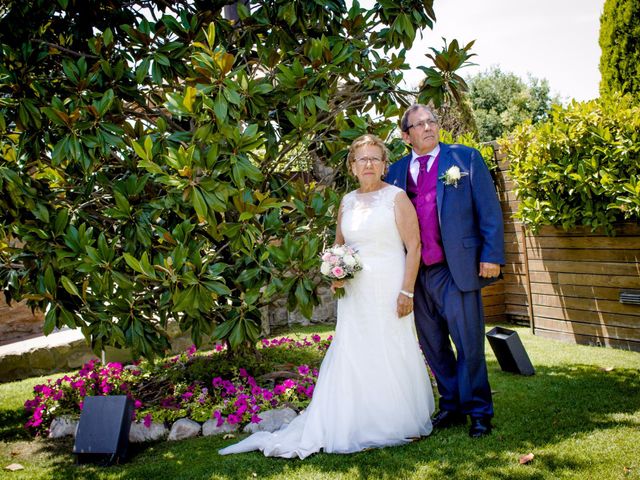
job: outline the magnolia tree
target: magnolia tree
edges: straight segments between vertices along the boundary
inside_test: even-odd
[[[237,4],[233,21],[223,16],[226,1],[178,0],[8,0],[0,8],[0,190],[0,278],[7,301],[22,300],[45,313],[44,333],[63,326],[80,327],[97,352],[106,345],[127,347],[148,358],[168,348],[167,323],[173,320],[198,343],[210,333],[235,348],[252,345],[259,336],[260,309],[279,297],[308,316],[318,301],[314,273],[333,224],[340,191],[348,187],[343,165],[349,141],[368,131],[389,139],[408,97],[399,87],[406,66],[404,53],[422,29],[433,26],[432,0],[379,1],[371,10],[339,0],[306,1],[265,0]],[[455,74],[445,66],[428,68],[422,101],[456,89]],[[399,153],[403,146],[393,141],[390,146]]]

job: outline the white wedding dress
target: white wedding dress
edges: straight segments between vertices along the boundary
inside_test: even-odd
[[[316,452],[348,453],[370,448],[401,444],[430,433],[432,429],[430,417],[434,409],[434,400],[426,366],[416,338],[413,315],[397,318],[396,303],[403,279],[405,262],[404,247],[395,222],[394,205],[395,196],[402,190],[394,186],[387,186],[375,192],[359,194],[354,191],[344,196],[341,227],[346,243],[357,249],[363,263],[363,269],[347,282],[346,295],[338,301],[338,311],[335,335],[322,363],[312,401],[307,409],[281,430],[273,433],[258,432],[235,444],[220,450],[220,455],[260,450],[267,456],[304,458]]]

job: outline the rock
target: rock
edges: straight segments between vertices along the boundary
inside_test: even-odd
[[[238,425],[231,425],[225,422],[222,426],[218,427],[217,424],[217,420],[211,419],[205,422],[202,426],[202,435],[205,436],[219,435],[220,434],[233,432],[238,429]]]
[[[50,426],[48,438],[60,438],[64,437],[69,436],[75,437],[79,421],[73,418],[65,416],[54,418]]]
[[[201,431],[201,425],[193,420],[183,418],[178,420],[172,425],[171,430],[169,434],[168,440],[180,440],[194,437],[199,435]]]
[[[129,435],[129,441],[133,443],[139,443],[149,441],[156,441],[167,437],[169,431],[163,423],[152,422],[150,426],[146,427],[143,422],[132,422]]]
[[[29,361],[31,369],[35,372],[44,374],[55,369],[55,358],[53,354],[49,349],[40,348],[32,351],[29,356]]]
[[[258,423],[250,423],[244,427],[243,432],[248,433],[253,433],[261,431],[273,432],[279,430],[290,423],[298,414],[291,408],[285,408],[283,409],[267,410],[258,414],[262,421]]]

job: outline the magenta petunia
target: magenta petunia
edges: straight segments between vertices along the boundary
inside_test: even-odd
[[[254,423],[256,424],[261,422],[262,420],[257,414],[253,414],[250,421],[252,422],[250,423]]]
[[[150,427],[152,423],[152,415],[153,414],[149,413],[143,418],[143,423],[145,427],[150,428]]]

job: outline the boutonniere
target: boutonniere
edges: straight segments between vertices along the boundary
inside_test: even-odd
[[[466,172],[461,172],[459,167],[454,165],[447,170],[439,179],[446,185],[451,185],[457,188],[459,180],[464,176],[466,176],[469,174]]]

